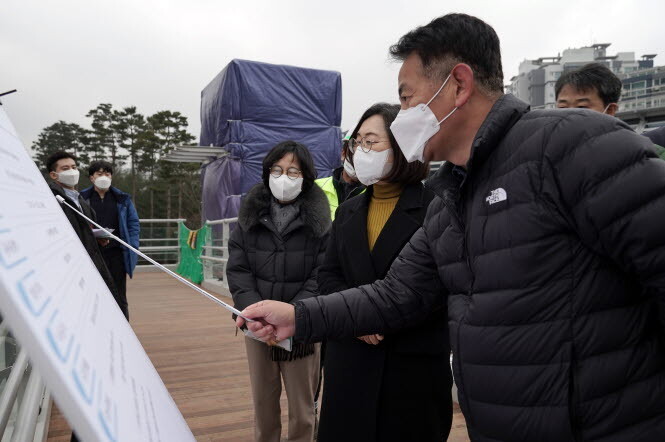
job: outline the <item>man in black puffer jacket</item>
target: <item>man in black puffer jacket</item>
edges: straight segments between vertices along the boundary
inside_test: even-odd
[[[583,109],[528,111],[527,104],[501,92],[502,78],[498,38],[490,26],[473,17],[451,13],[405,35],[390,52],[404,62],[399,76],[402,108],[413,110],[402,115],[403,122],[392,128],[401,147],[417,158],[420,138],[426,159],[448,161],[428,184],[439,197],[431,203],[423,226],[403,249],[384,281],[290,305],[267,301],[244,310],[249,317],[263,317],[269,324],[250,323],[250,328],[265,339],[292,335],[300,342],[391,331],[421,320],[433,308],[447,301],[455,382],[472,441],[663,441],[665,435],[665,162],[656,157],[650,142],[617,119]]]

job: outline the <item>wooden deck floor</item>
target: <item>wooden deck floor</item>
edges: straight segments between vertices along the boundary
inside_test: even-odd
[[[253,416],[248,373],[243,338],[235,335],[235,328],[229,314],[210,301],[162,273],[139,273],[128,284],[128,294],[130,309],[130,321],[133,328],[198,441],[253,441]],[[70,432],[68,424],[58,410],[54,406],[49,431],[48,442],[69,442]],[[464,419],[457,409],[454,415],[453,427],[449,441],[459,442],[468,441]],[[283,394],[283,437],[286,438],[286,400]]]

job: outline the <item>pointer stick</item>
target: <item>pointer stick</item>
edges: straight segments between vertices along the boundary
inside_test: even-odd
[[[89,222],[102,230],[115,240],[156,266],[168,274],[206,297],[222,306],[224,308],[249,322],[254,322],[254,320],[244,317],[239,310],[226,303],[184,278],[162,265],[116,236],[86,216],[77,209],[71,205],[60,195],[55,195],[58,202],[69,207]]]

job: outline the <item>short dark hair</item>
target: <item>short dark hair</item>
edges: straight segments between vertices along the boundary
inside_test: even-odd
[[[270,168],[287,154],[292,153],[298,160],[303,178],[302,193],[308,192],[312,187],[317,176],[317,172],[311,155],[307,147],[297,142],[289,140],[278,144],[272,148],[264,158],[262,165],[263,169],[262,176],[262,180],[267,189],[269,185]]]
[[[489,93],[503,93],[503,77],[499,37],[492,27],[478,18],[464,14],[453,13],[435,19],[427,25],[419,27],[402,36],[397,43],[391,46],[389,50],[392,57],[402,62],[414,52],[418,54],[426,71],[430,77],[437,74],[442,81],[455,64],[460,62],[468,64],[474,72],[474,78]]]
[[[113,165],[110,163],[106,161],[100,160],[102,161],[95,161],[91,163],[88,169],[89,176],[91,176],[95,173],[99,171],[104,171],[113,174]]]
[[[612,103],[618,103],[620,99],[622,88],[621,80],[605,65],[598,63],[590,63],[576,70],[569,71],[563,74],[557,81],[555,87],[555,94],[557,99],[563,87],[569,85],[579,92],[587,92],[595,90],[606,106]]]
[[[78,160],[76,156],[72,154],[65,151],[58,151],[53,153],[47,158],[46,162],[46,166],[47,172],[55,172],[56,164],[59,160],[64,159],[70,158],[74,160],[74,161],[78,163]]]
[[[383,118],[393,154],[393,167],[390,173],[382,180],[392,183],[398,183],[404,185],[416,183],[421,181],[427,177],[429,169],[429,163],[422,163],[418,161],[410,163],[407,161],[391,131],[390,126],[395,119],[400,110],[400,105],[385,103],[378,103],[373,105],[364,112],[352,133],[351,138],[356,138],[362,124],[368,119],[375,115],[379,115]]]

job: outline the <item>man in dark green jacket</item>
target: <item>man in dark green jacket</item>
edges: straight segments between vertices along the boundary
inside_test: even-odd
[[[659,146],[661,145],[654,144],[654,147],[658,156],[662,159],[665,160],[665,147]]]
[[[665,126],[659,128],[651,130],[642,134],[651,139],[654,144],[660,148],[657,153],[661,158],[665,159]]]
[[[608,68],[604,65],[599,63],[590,63],[576,70],[567,72],[558,79],[555,88],[557,108],[584,108],[614,116],[619,108],[618,103],[620,99],[622,87],[621,80]],[[641,134],[653,141],[655,151],[660,158],[665,159],[665,127]]]

